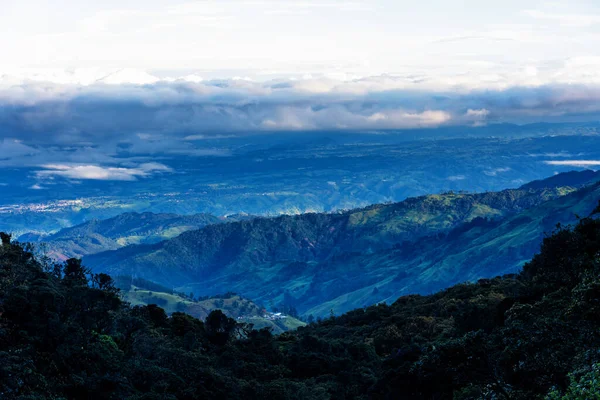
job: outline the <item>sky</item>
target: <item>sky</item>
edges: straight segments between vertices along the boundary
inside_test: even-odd
[[[39,176],[56,175],[86,179],[134,179],[165,169],[151,160],[123,166],[113,157],[124,145],[135,155],[162,152],[200,156],[226,155],[226,150],[203,147],[204,138],[250,133],[314,130],[351,130],[372,131],[449,126],[479,126],[495,123],[598,121],[600,117],[600,1],[521,1],[375,0],[368,1],[190,0],[0,0],[0,166],[28,165],[40,168]]]
[[[527,0],[502,2],[429,0],[420,1],[386,0],[357,1],[201,0],[196,1],[150,0],[1,0],[0,5],[0,44],[5,72],[23,69],[97,69],[130,68],[154,72],[160,77],[194,71],[208,77],[230,78],[234,76],[261,78],[326,73],[342,79],[368,75],[391,74],[440,75],[489,74],[478,79],[495,80],[494,74],[525,74],[533,83],[536,76],[569,71],[584,66],[598,66],[600,54],[597,44],[600,36],[600,2],[580,0],[552,2]],[[591,77],[573,76],[573,80],[585,80]]]

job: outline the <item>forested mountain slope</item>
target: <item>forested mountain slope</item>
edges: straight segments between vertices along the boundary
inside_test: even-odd
[[[384,300],[391,300],[412,287],[414,280],[414,291],[425,292],[459,281],[511,270],[531,256],[548,226],[520,227],[524,220],[517,219],[507,225],[511,229],[529,229],[532,235],[526,243],[499,249],[502,255],[506,252],[510,260],[498,267],[497,262],[484,269],[475,264],[471,267],[460,264],[461,258],[453,253],[462,247],[465,252],[471,245],[471,235],[476,228],[483,239],[509,235],[504,228],[493,231],[501,217],[510,217],[572,192],[572,188],[559,188],[518,190],[476,194],[452,193],[409,199],[400,203],[381,205],[335,214],[308,214],[267,219],[263,218],[227,224],[208,226],[200,230],[187,232],[173,239],[152,245],[131,246],[112,252],[101,253],[85,258],[85,263],[95,270],[115,275],[135,275],[204,295],[233,291],[260,302],[288,302],[304,314],[328,315],[332,308],[336,313]],[[562,219],[553,217],[556,213],[540,209],[540,213],[555,222],[570,222],[576,209],[567,207]],[[451,240],[452,229],[468,229],[462,236],[465,241]],[[446,255],[459,258],[452,264],[440,264],[438,260]],[[420,257],[421,248],[432,253],[430,258]],[[436,242],[440,251],[423,245]],[[459,228],[461,224],[472,222],[474,227]],[[592,194],[582,202],[594,202]],[[480,254],[487,254],[483,245]],[[430,284],[425,286],[424,277]]]
[[[437,232],[447,230],[478,217],[497,217],[525,209],[570,192],[572,188],[556,188],[536,190],[513,190],[476,194],[456,194],[432,195],[408,199],[400,203],[377,205],[363,209],[331,214],[306,214],[273,218],[259,218],[227,224],[211,225],[199,230],[187,232],[173,239],[152,245],[129,246],[116,252],[109,252],[88,257],[88,261],[92,266],[110,265],[111,272],[117,272],[120,267],[128,263],[135,273],[146,274],[148,279],[171,284],[181,284],[180,274],[187,274],[186,269],[209,276],[215,268],[233,264],[253,264],[283,260],[316,261],[325,259],[337,253],[355,250],[372,251],[376,249],[388,248],[404,240],[412,240]],[[156,272],[161,279],[153,279],[149,276]],[[164,270],[164,276],[159,275]]]
[[[325,315],[332,309],[341,312],[382,301],[393,302],[400,295],[412,293],[428,294],[453,284],[508,273],[518,272],[523,264],[531,258],[541,243],[545,235],[553,231],[557,224],[577,223],[578,216],[589,215],[600,199],[600,182],[557,199],[549,201],[514,215],[494,221],[479,219],[464,224],[445,234],[423,238],[414,243],[402,243],[392,249],[368,255],[356,253],[317,266],[317,278],[306,293],[298,299],[306,308],[298,307],[304,314]],[[330,293],[338,294],[329,301],[322,301]]]
[[[30,252],[3,235],[0,250],[0,394],[7,399],[56,398],[117,399],[189,399],[193,398],[252,399],[451,399],[456,400],[479,399],[584,399],[600,397],[600,353],[600,324],[598,319],[600,299],[600,220],[588,218],[581,220],[574,229],[561,228],[544,240],[540,253],[524,266],[522,273],[455,286],[430,296],[406,295],[389,306],[384,304],[360,309],[274,337],[267,330],[251,331],[216,310],[203,322],[178,312],[169,317],[157,306],[131,307],[121,301],[108,275],[88,275],[75,259],[61,265],[41,265]]]

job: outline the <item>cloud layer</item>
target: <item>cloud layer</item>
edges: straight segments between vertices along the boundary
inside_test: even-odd
[[[35,176],[42,181],[57,178],[76,180],[136,180],[171,170],[155,160],[157,155],[228,156],[231,149],[218,146],[218,141],[260,132],[283,134],[287,131],[359,131],[364,132],[457,126],[471,127],[497,123],[592,121],[600,116],[600,86],[592,82],[571,84],[562,82],[506,86],[509,81],[499,85],[466,84],[460,80],[449,83],[440,78],[386,75],[338,80],[326,76],[262,80],[240,79],[202,80],[197,77],[153,78],[150,74],[127,71],[125,81],[113,80],[114,74],[87,83],[57,82],[47,78],[3,78],[0,83],[0,166],[28,166],[36,169]],[[503,171],[489,171],[493,175]]]
[[[323,77],[316,78],[252,81],[239,79],[191,81],[185,79],[153,80],[144,75],[141,83],[110,84],[103,80],[87,85],[25,79],[0,82],[0,124],[3,128],[2,137],[26,141],[80,144],[120,138],[139,142],[160,135],[168,135],[175,139],[194,141],[217,135],[225,136],[260,131],[311,130],[367,130],[423,128],[450,125],[480,125],[497,122],[523,123],[544,121],[551,122],[596,119],[600,110],[600,85],[593,83],[549,83],[538,85],[490,86],[444,84],[437,78],[394,76],[387,75],[339,81]]]

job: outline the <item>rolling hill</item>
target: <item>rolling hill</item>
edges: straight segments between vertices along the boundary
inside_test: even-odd
[[[233,293],[202,298],[194,298],[148,281],[121,276],[114,279],[123,299],[133,306],[154,304],[162,307],[168,315],[176,312],[183,312],[196,318],[203,320],[207,318],[211,311],[220,310],[228,316],[238,321],[252,324],[255,329],[269,328],[273,333],[277,334],[306,325],[305,323],[290,315],[266,311],[265,306],[259,306],[250,300]]]

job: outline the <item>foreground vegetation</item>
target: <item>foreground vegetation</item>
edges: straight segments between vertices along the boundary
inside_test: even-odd
[[[252,330],[215,310],[203,322],[180,312],[168,317],[159,306],[130,306],[122,301],[110,278],[103,274],[89,274],[76,259],[57,266],[37,261],[28,247],[13,243],[3,234],[0,252],[0,398],[181,399],[210,398],[331,399],[369,398],[384,399],[489,399],[598,398],[598,366],[600,350],[600,220],[585,217],[574,228],[560,227],[544,240],[540,253],[525,265],[521,273],[456,286],[430,296],[404,296],[392,304],[359,309],[274,337],[269,330]]]

